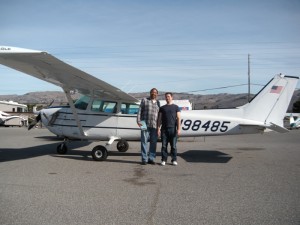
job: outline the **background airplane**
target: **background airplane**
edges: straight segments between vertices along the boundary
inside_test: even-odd
[[[136,122],[136,117],[139,107],[139,101],[133,97],[113,86],[65,63],[45,52],[11,47],[0,47],[0,63],[4,65],[59,86],[64,90],[70,106],[65,108],[59,107],[44,109],[40,111],[36,121],[41,120],[46,127],[53,133],[66,138],[57,148],[57,152],[63,154],[67,152],[67,141],[74,139],[96,141],[107,141],[106,146],[98,145],[92,151],[92,157],[96,160],[101,161],[107,159],[108,149],[114,141],[118,141],[117,150],[124,152],[128,149],[128,140],[140,140],[140,129]],[[300,77],[276,75],[251,101],[243,106],[232,109],[194,110],[181,112],[181,137],[242,134],[249,134],[273,130],[279,132],[288,132],[283,126],[283,119],[298,81]],[[70,95],[74,92],[80,92],[83,96],[74,103]]]
[[[300,127],[300,117],[298,117],[295,119],[294,120],[294,116],[292,113],[290,116],[290,129],[299,129]]]
[[[25,125],[26,119],[22,117],[18,116],[13,116],[7,113],[0,111],[0,126],[5,126],[5,123],[13,119],[19,119],[20,123],[19,126],[21,126]]]

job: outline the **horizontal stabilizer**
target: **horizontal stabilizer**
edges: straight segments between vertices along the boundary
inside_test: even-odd
[[[281,133],[285,133],[289,132],[289,130],[281,126],[275,124],[271,122],[271,125],[266,127],[274,131]]]
[[[271,123],[267,125],[259,124],[254,124],[256,123],[250,124],[240,124],[239,126],[244,129],[254,129],[259,130],[263,132],[265,129],[269,129],[280,133],[285,133],[289,132],[289,130],[281,126],[275,124],[271,122]]]

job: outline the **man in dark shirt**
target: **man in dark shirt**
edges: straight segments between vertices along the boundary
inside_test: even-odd
[[[168,156],[168,152],[167,147],[168,147],[168,143],[170,143],[171,149],[170,156],[171,154],[172,161],[171,159],[172,164],[176,166],[177,164],[177,149],[176,145],[177,143],[177,139],[180,133],[180,111],[179,107],[172,102],[173,100],[173,94],[169,92],[167,92],[166,94],[165,92],[165,97],[167,104],[161,107],[160,108],[158,117],[157,128],[158,136],[162,135],[161,136],[162,144],[161,152],[162,156],[162,160],[161,165],[163,166],[166,164]]]

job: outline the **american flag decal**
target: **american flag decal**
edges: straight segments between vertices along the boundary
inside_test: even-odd
[[[272,86],[270,93],[275,93],[279,94],[281,91],[283,87],[284,86]]]

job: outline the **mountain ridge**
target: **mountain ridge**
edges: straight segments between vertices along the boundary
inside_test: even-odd
[[[174,99],[179,100],[186,99],[193,103],[193,109],[205,109],[228,108],[232,108],[246,104],[248,101],[248,94],[244,93],[238,94],[231,94],[227,93],[215,94],[210,94],[206,95],[185,93],[174,93]],[[0,101],[12,101],[17,102],[21,104],[34,104],[49,105],[54,99],[53,105],[63,105],[67,103],[67,99],[64,92],[56,91],[45,91],[41,92],[30,92],[23,95],[11,94],[13,95],[0,95]],[[293,103],[300,100],[300,90],[296,90],[293,95],[291,102],[287,111],[291,112]],[[128,93],[139,100],[150,95],[148,92],[143,92],[141,93]],[[159,94],[158,99],[160,100],[164,99],[164,92]],[[77,99],[81,96],[79,94],[75,94],[71,96],[73,99]],[[255,96],[252,93],[251,97]]]

